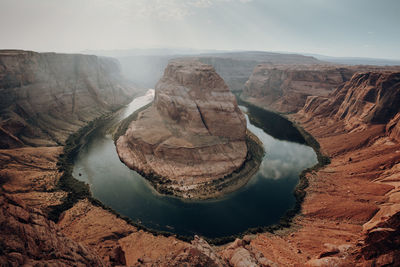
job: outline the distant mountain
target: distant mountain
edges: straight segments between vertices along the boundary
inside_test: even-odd
[[[85,50],[81,53],[87,54],[91,54],[101,56],[120,58],[120,57],[141,56],[166,56],[189,55],[196,55],[204,53],[220,53],[229,52],[231,51],[219,50],[200,49],[184,48],[138,48],[134,49],[109,50]]]
[[[335,57],[316,54],[303,54],[306,55],[311,56],[323,61],[329,62],[337,64],[356,65],[366,65],[389,66],[400,65],[400,60],[381,59],[377,58],[373,58],[353,57]]]

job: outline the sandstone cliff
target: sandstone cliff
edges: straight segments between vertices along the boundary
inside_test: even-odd
[[[350,79],[354,73],[362,71],[375,70],[379,70],[379,67],[369,66],[322,65],[282,65],[260,64],[254,70],[248,81],[246,82],[242,97],[249,101],[269,109],[284,113],[290,113],[299,111],[304,105],[308,96],[328,96],[336,87]],[[396,67],[387,67],[390,69]]]
[[[0,242],[1,246],[0,261],[0,266],[100,266],[107,266],[97,254],[84,246],[68,238],[59,232],[59,228],[52,222],[46,219],[45,215],[39,210],[27,207],[23,201],[11,195],[5,194],[0,188],[0,224],[1,228],[0,235]]]
[[[400,71],[374,71],[373,72],[357,73],[352,76],[351,80],[340,86],[327,97],[309,97],[305,106],[295,117],[301,119],[303,124],[311,125],[313,134],[326,142],[325,149],[336,159],[343,159],[335,169],[339,170],[348,169],[348,173],[342,176],[350,183],[348,179],[362,181],[359,187],[365,190],[372,186],[377,188],[367,194],[378,194],[378,186],[385,190],[377,195],[384,197],[382,201],[375,201],[375,210],[362,221],[363,226],[360,240],[358,244],[362,259],[377,266],[397,266],[400,262],[399,251],[400,241],[399,227],[400,223],[399,184],[400,157],[399,152],[400,86]],[[357,195],[354,200],[359,200],[361,195]]]
[[[364,128],[369,124],[377,124],[386,125],[386,131],[398,140],[400,112],[400,72],[384,71],[379,72],[367,72],[354,74],[351,80],[340,86],[327,97],[309,97],[303,109],[300,113],[302,113],[309,117],[314,116],[324,117],[344,123],[346,130],[350,131]]]
[[[173,183],[172,188],[185,192],[194,189],[201,184],[221,178],[231,173],[242,165],[246,158],[247,153],[246,138],[246,119],[238,107],[234,96],[221,78],[212,67],[193,60],[171,61],[166,69],[163,77],[156,86],[155,100],[152,106],[138,115],[138,119],[131,123],[126,133],[117,140],[117,151],[122,161],[128,166],[145,174],[166,178]]]
[[[45,53],[38,53],[29,51],[11,50],[1,50],[0,55],[0,91],[1,95],[0,102],[0,148],[20,147],[25,145],[42,146],[50,146],[63,144],[68,135],[85,125],[89,121],[126,103],[132,95],[134,89],[123,80],[120,75],[118,63],[112,59],[86,55]]]

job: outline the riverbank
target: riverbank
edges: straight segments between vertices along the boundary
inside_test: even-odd
[[[274,263],[285,266],[324,266],[328,264],[335,266],[380,266],[384,264],[392,264],[396,262],[395,253],[391,252],[390,246],[378,237],[384,229],[369,230],[378,225],[390,225],[396,222],[396,216],[398,209],[396,195],[399,191],[398,180],[399,168],[398,168],[400,145],[384,135],[382,125],[373,125],[356,132],[348,133],[340,122],[333,126],[339,131],[332,133],[332,126],[328,121],[307,118],[300,114],[291,114],[286,116],[302,129],[310,133],[311,143],[315,140],[320,144],[320,157],[324,166],[317,166],[313,169],[303,172],[300,178],[299,189],[299,195],[304,196],[301,206],[301,213],[291,219],[291,227],[276,231],[272,234],[266,232],[253,236],[245,248],[251,253],[261,253]],[[220,253],[223,257],[229,248],[223,248]],[[374,259],[374,253],[383,254],[389,253]],[[393,238],[389,233],[385,233],[388,237]]]
[[[240,96],[236,95],[238,104],[244,106],[249,110],[248,115],[250,122],[262,129],[267,133],[276,138],[296,142],[310,146],[315,152],[317,156],[318,162],[316,165],[301,171],[299,175],[299,180],[293,192],[296,200],[295,205],[282,216],[278,224],[250,229],[247,230],[245,234],[254,234],[267,232],[272,233],[290,228],[295,217],[301,214],[302,205],[306,196],[306,190],[309,185],[307,174],[317,171],[330,163],[330,158],[322,153],[321,151],[319,142],[307,131],[293,120],[279,113],[268,110],[241,99]],[[285,125],[284,129],[296,129],[293,131],[288,131],[285,135],[281,135],[276,126],[278,122],[278,125]],[[255,114],[255,116],[250,114]]]
[[[61,175],[51,191],[58,192],[66,192],[56,205],[50,205],[46,208],[49,219],[55,222],[60,222],[67,211],[71,210],[74,206],[83,201],[100,208],[107,212],[109,212],[115,217],[124,221],[128,224],[132,226],[138,231],[145,231],[151,235],[167,237],[174,236],[179,239],[187,242],[191,241],[193,237],[175,234],[165,231],[150,229],[144,226],[139,222],[120,214],[94,197],[91,192],[89,185],[77,179],[72,175],[74,162],[79,152],[87,143],[91,136],[99,129],[110,123],[111,128],[104,131],[113,136],[117,136],[121,131],[120,129],[129,125],[122,123],[112,123],[115,118],[119,116],[122,108],[99,117],[92,121],[69,136],[63,148],[62,153],[58,154],[58,159],[56,164],[58,171]],[[135,119],[138,113],[151,105],[151,102],[130,115],[127,119]]]

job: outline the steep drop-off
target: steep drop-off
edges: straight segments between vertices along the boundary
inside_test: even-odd
[[[220,76],[216,73],[213,67],[193,60],[181,60],[170,62],[166,69],[163,77],[156,86],[155,99],[152,106],[138,114],[137,120],[133,121],[124,135],[117,140],[117,150],[121,160],[129,167],[143,173],[147,176],[166,178],[163,183],[165,187],[180,192],[185,197],[191,197],[190,191],[194,191],[200,186],[228,175],[240,167],[244,163],[247,154],[246,137],[246,120],[238,106],[235,98]]]
[[[260,64],[254,70],[246,84],[241,97],[253,103],[272,110],[284,113],[290,113],[299,111],[304,105],[308,96],[328,96],[336,87],[349,80],[355,72],[374,70],[379,70],[380,68],[372,66],[356,66],[334,65],[282,65]],[[385,67],[388,69],[394,69],[397,67]]]
[[[118,63],[112,59],[86,55],[70,54],[40,53],[16,50],[1,50],[0,55],[0,138],[0,148],[20,147],[25,145],[40,146],[62,145],[68,136],[90,121],[127,103],[133,95],[133,88],[121,77]]]

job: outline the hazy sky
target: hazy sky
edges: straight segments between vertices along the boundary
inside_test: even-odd
[[[400,0],[0,0],[0,48],[13,48],[43,51],[76,52],[86,50],[143,48],[154,47],[172,47],[231,50],[255,50],[315,53],[336,56],[356,56],[400,59]]]

